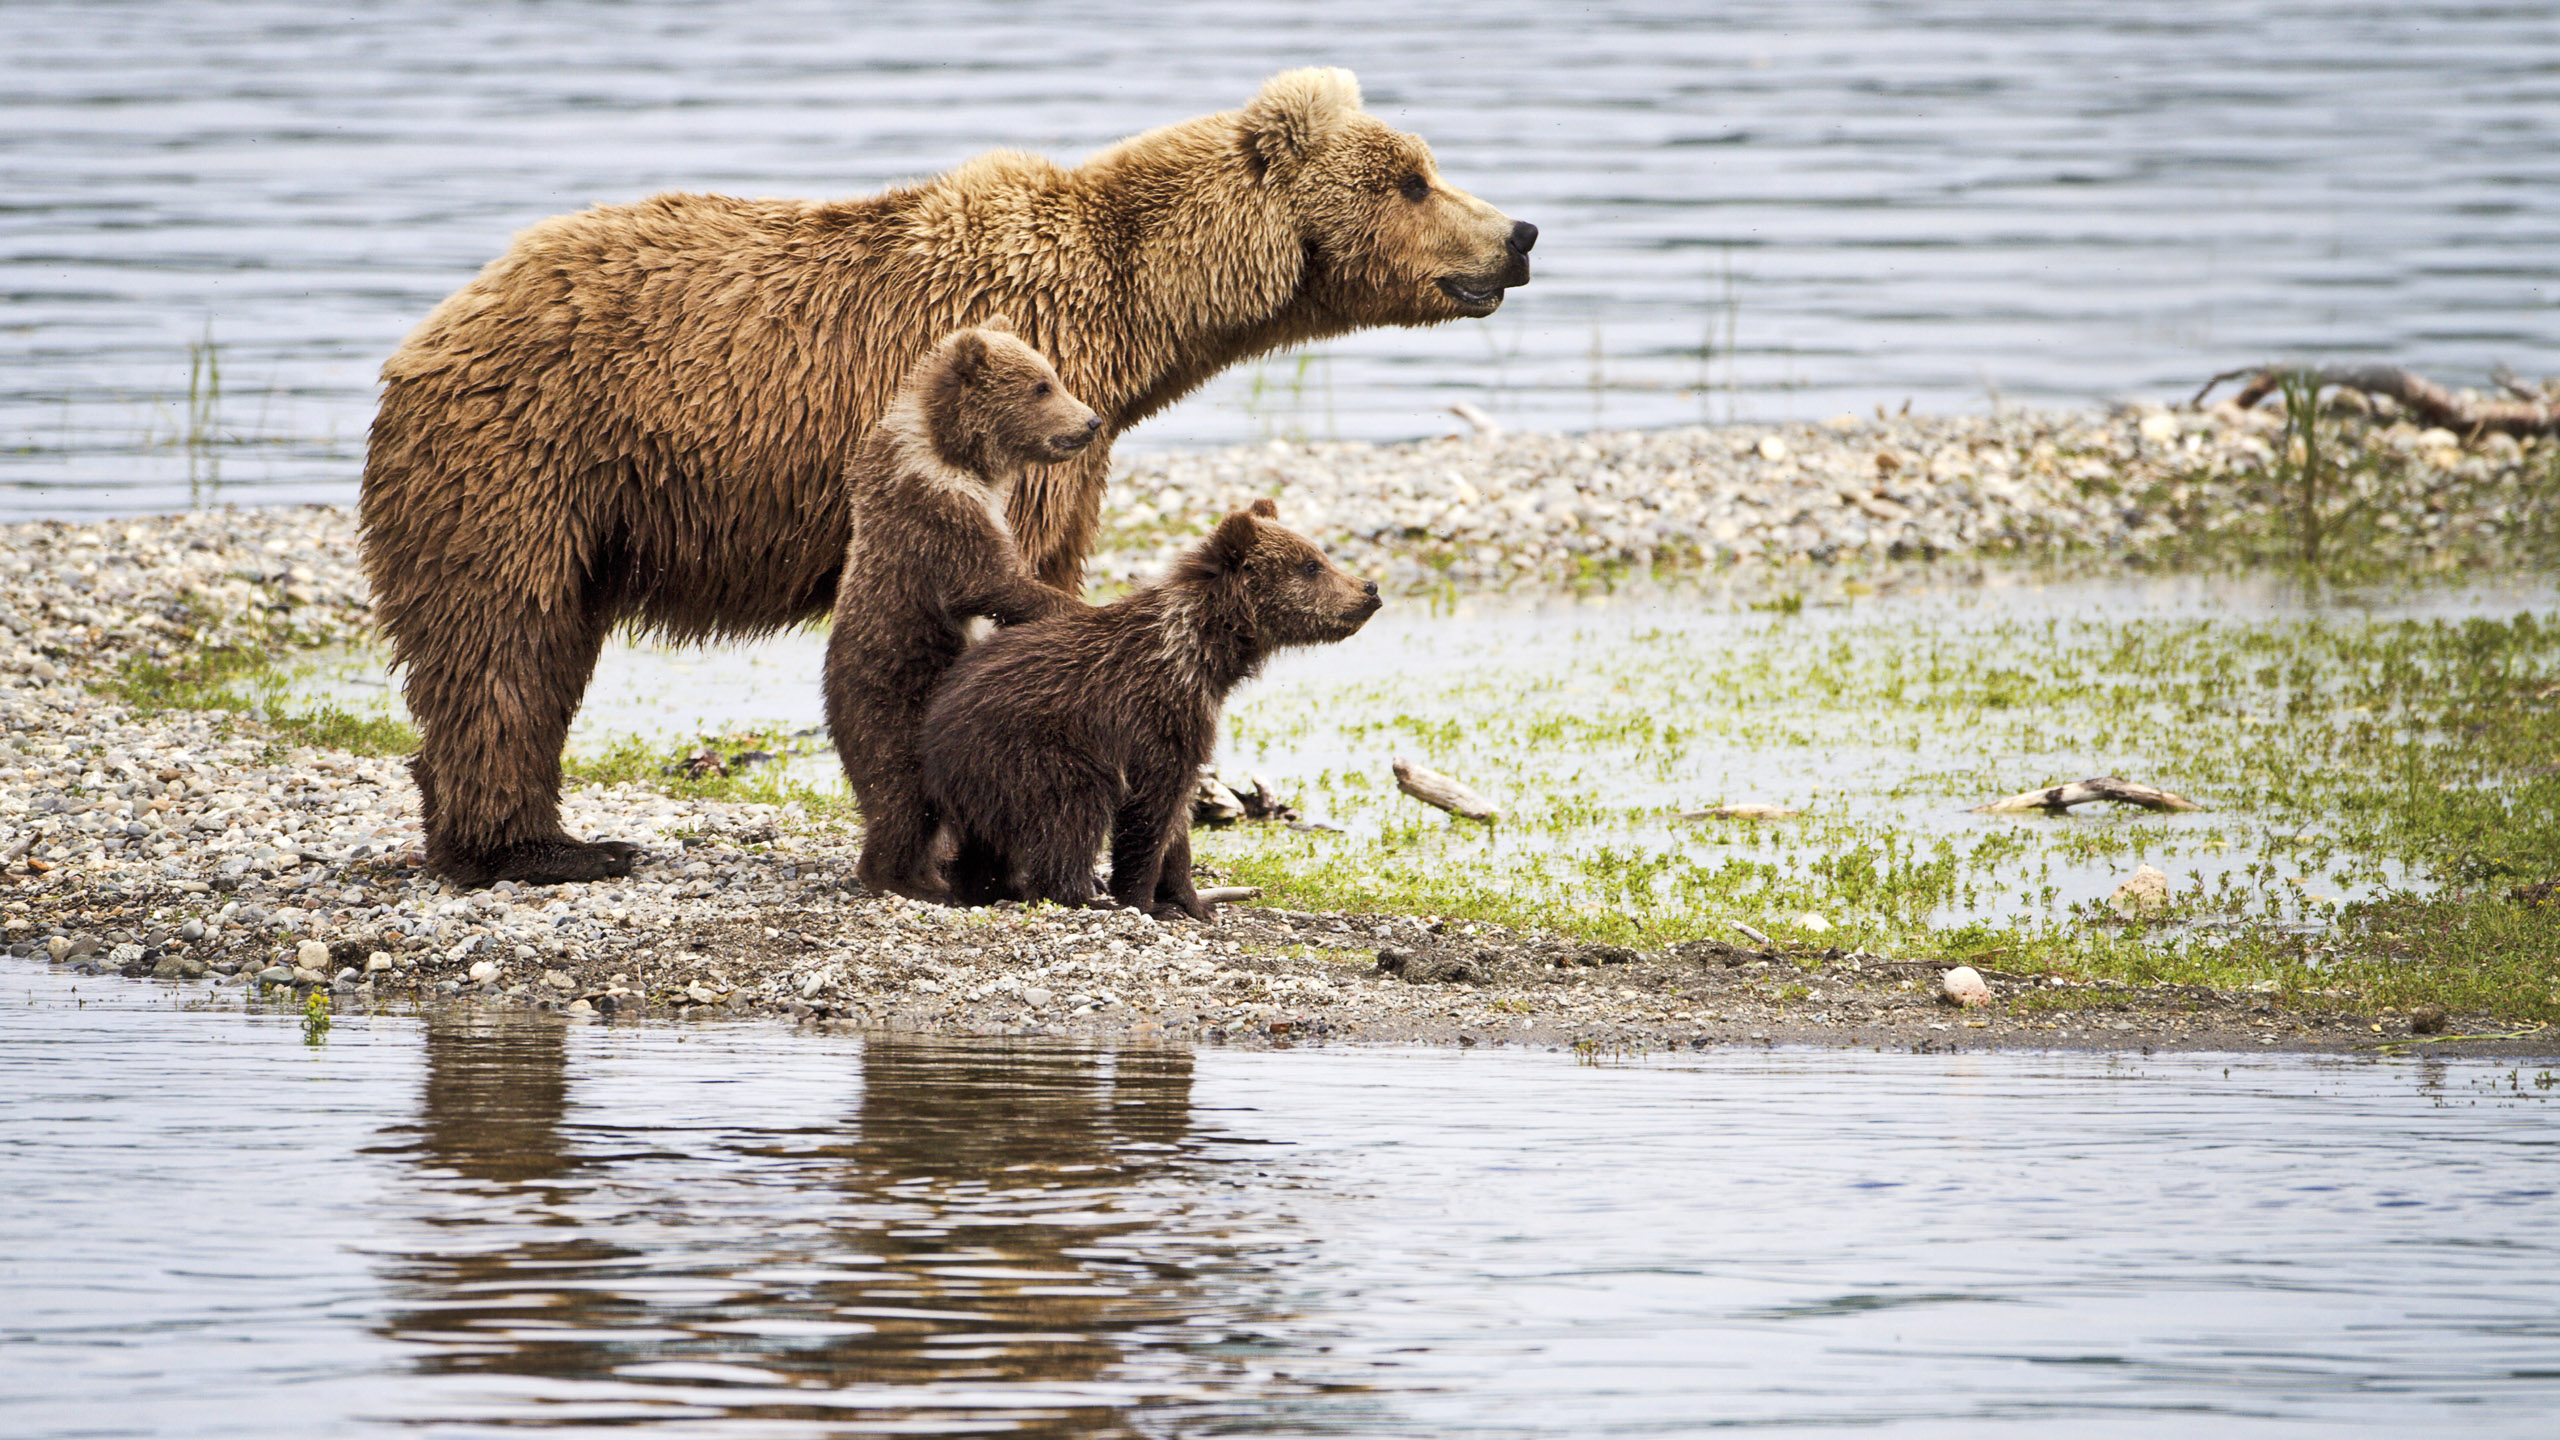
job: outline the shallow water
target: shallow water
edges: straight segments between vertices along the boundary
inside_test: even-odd
[[[2029,670],[2062,662],[2053,636],[2211,625],[2223,636],[2316,621],[2338,624],[2560,614],[2560,588],[2540,578],[2314,590],[2277,577],[2062,578],[2020,571],[1916,568],[1880,574],[1885,593],[1778,615],[1749,607],[1772,592],[1710,578],[1682,589],[1586,598],[1467,596],[1447,605],[1393,603],[1348,643],[1283,655],[1235,697],[1219,767],[1232,780],[1261,771],[1314,818],[1345,825],[1351,841],[1493,874],[1526,857],[1551,891],[1595,903],[1584,867],[1604,848],[1638,854],[1659,871],[1648,894],[1670,906],[1687,867],[1776,856],[1804,827],[1733,830],[1670,818],[1708,805],[1752,801],[1802,808],[1831,829],[1804,834],[1813,851],[1844,852],[1886,836],[1911,857],[1948,843],[1961,853],[1965,889],[1927,907],[1933,925],[2052,919],[2110,894],[2139,863],[2166,866],[2181,886],[2238,887],[2243,913],[2323,929],[2330,904],[2431,884],[2431,876],[2370,844],[2331,844],[2341,817],[2282,793],[2236,806],[2189,774],[2167,724],[2095,734],[2086,715],[2056,707],[2053,722],[1994,726],[1956,715],[1928,723],[1817,687],[1793,694],[1792,656],[1840,653],[1832,684],[1926,643],[1954,664],[1989,659]],[[790,782],[841,795],[841,773],[823,738],[823,634],[797,631],[752,644],[704,649],[616,639],[605,655],[570,740],[573,753],[594,754],[631,735],[668,754],[702,736],[782,733],[801,749],[781,770]],[[1424,812],[1393,796],[1387,762],[1399,752],[1462,776],[1522,821],[1468,841],[1391,834]],[[2092,804],[2063,817],[1971,814],[1966,807],[2039,786],[2109,772],[2189,793],[2209,809],[2170,815]],[[284,692],[295,703],[327,700],[364,715],[404,715],[374,652],[330,652],[308,660]],[[1206,859],[1270,840],[1259,832],[1204,839]],[[1591,811],[1542,822],[1543,809],[1587,803]],[[2033,717],[2044,705],[2029,687],[2012,714]],[[1622,726],[1631,703],[1661,725]],[[1756,923],[1792,920],[1797,911],[1751,911]]]
[[[1094,1049],[1058,1042],[796,1036],[764,1023],[615,1029],[528,1017],[342,1018],[313,1046],[294,1013],[207,1005],[200,990],[70,977],[0,960],[0,1142],[12,1199],[0,1215],[0,1381],[12,1436],[597,1433],[778,1437],[856,1434],[1560,1436],[1688,1434],[1716,1427],[1927,1435],[2545,1434],[2560,1392],[2551,1070],[2482,1062],[1736,1050],[1595,1067],[1556,1053]]]
[[[12,0],[0,28],[0,517],[147,512],[212,499],[257,503],[352,497],[379,366],[404,333],[529,222],[671,188],[820,197],[863,192],[1005,146],[1074,159],[1135,130],[1240,104],[1272,69],[1310,62],[1356,66],[1376,112],[1429,138],[1449,179],[1542,226],[1537,279],[1491,321],[1358,336],[1236,372],[1131,435],[1130,446],[1440,433],[1451,401],[1471,399],[1511,425],[1559,428],[1815,416],[1909,400],[1928,410],[2185,394],[2214,371],[2279,355],[2381,356],[2474,385],[2498,362],[2532,374],[2560,369],[2560,13],[2542,5],[2161,3],[2143,7],[1979,3],[1486,4],[1232,5],[1201,13],[1038,3],[767,4],[718,12],[676,3],[413,4],[345,13],[261,0],[211,7]],[[191,346],[218,362],[218,388],[191,370]]]

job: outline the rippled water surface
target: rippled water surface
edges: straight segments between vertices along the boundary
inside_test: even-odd
[[[1598,1067],[1549,1053],[1092,1049],[1056,1042],[807,1037],[760,1024],[619,1029],[527,1018],[342,1019],[314,1046],[290,1012],[241,1012],[146,983],[72,979],[0,960],[0,1383],[11,1436],[597,1433],[775,1437],[866,1434],[1520,1436],[1673,1435],[1730,1427],[1922,1435],[2545,1434],[2560,1397],[2552,1072],[2503,1063],[1737,1051]]]
[[[2476,384],[2496,362],[2541,374],[2560,365],[2560,13],[2544,5],[1862,3],[1345,5],[805,4],[191,5],[11,0],[0,29],[0,514],[132,513],[209,499],[351,499],[378,367],[409,327],[537,218],[672,188],[819,197],[863,192],[1003,146],[1074,159],[1137,129],[1239,104],[1272,69],[1310,62],[1355,66],[1375,111],[1431,140],[1449,179],[1542,226],[1538,279],[1491,321],[1363,335],[1238,371],[1131,435],[1129,445],[1222,443],[1270,434],[1394,438],[1443,429],[1447,403],[1469,398],[1511,423],[1556,427],[1814,416],[1910,399],[1925,409],[2185,393],[2213,371],[2274,355],[2375,354]]]

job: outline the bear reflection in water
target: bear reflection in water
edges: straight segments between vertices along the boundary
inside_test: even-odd
[[[417,1370],[476,1417],[537,1426],[607,1402],[630,1419],[703,1420],[703,1406],[766,1422],[918,1421],[1031,1435],[1127,1434],[1115,1412],[1148,1394],[1233,1383],[1246,1360],[1200,1355],[1190,1343],[1263,1318],[1253,1292],[1202,1284],[1201,1272],[1237,1273],[1226,1232],[1250,1229],[1258,1256],[1271,1247],[1270,1225],[1230,1226],[1193,1214],[1159,1180],[1204,1166],[1191,1114],[1188,1052],[881,1038],[860,1046],[859,1102],[850,1123],[764,1123],[724,1107],[754,1101],[752,1079],[703,1113],[704,1086],[686,1080],[665,1125],[622,1124],[621,1116],[666,1103],[670,1087],[631,1075],[607,1045],[574,1044],[556,1023],[470,1016],[429,1022],[423,1114],[392,1132],[391,1148],[413,1160],[417,1223],[384,1254],[395,1307],[380,1331],[415,1348]],[[999,1398],[1011,1386],[1050,1396],[1026,1407]],[[573,1051],[603,1072],[571,1082]]]

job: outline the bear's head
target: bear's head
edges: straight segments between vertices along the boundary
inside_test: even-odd
[[[940,341],[918,367],[926,378],[922,417],[937,452],[945,462],[974,473],[1010,473],[1025,465],[1052,463],[1081,451],[1102,435],[1101,417],[1068,390],[1046,358],[1011,332],[1009,320],[999,315],[975,327],[956,330]]]
[[[1509,287],[1527,284],[1536,229],[1441,181],[1428,145],[1367,115],[1351,71],[1311,67],[1274,75],[1237,117],[1246,165],[1296,218],[1309,265],[1302,295],[1352,324],[1427,324],[1494,313]]]
[[[1219,619],[1242,630],[1256,650],[1339,641],[1356,632],[1382,605],[1377,583],[1354,578],[1321,552],[1308,538],[1277,523],[1275,502],[1265,498],[1225,517],[1215,531],[1187,557],[1181,580],[1208,593]]]

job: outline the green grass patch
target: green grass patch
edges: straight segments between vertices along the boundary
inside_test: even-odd
[[[107,688],[143,717],[173,710],[208,711],[255,717],[281,738],[362,755],[405,755],[415,751],[419,739],[413,726],[391,717],[358,715],[332,703],[303,704],[292,699],[289,682],[272,657],[260,650],[235,646],[196,650],[171,663],[133,656],[119,667]]]
[[[1339,836],[1248,826],[1201,836],[1201,857],[1288,907],[1415,912],[1546,928],[1599,942],[1652,946],[1696,938],[1734,939],[1737,920],[1781,942],[1956,959],[2013,972],[2223,986],[2271,980],[2284,990],[2354,989],[2371,1005],[2434,1004],[2560,1019],[2560,922],[2510,892],[2560,872],[2560,614],[2461,614],[2460,592],[2360,596],[2357,604],[2218,604],[2112,614],[2106,592],[2038,615],[1987,605],[1866,602],[1827,609],[1662,613],[1611,628],[1567,616],[1411,628],[1415,657],[1382,680],[1280,683],[1246,698],[1231,715],[1233,763],[1272,771],[1309,814],[1346,827]],[[2198,814],[1972,815],[1966,807],[2048,783],[2109,772],[2164,785],[2204,803]],[[1455,775],[1506,806],[1497,827],[1451,820],[1400,795],[1384,772],[1394,753]],[[2142,864],[2170,877],[2167,911],[2128,921],[2106,897]],[[1678,820],[1677,813],[1735,801],[1776,801],[1806,812],[1794,821]]]

